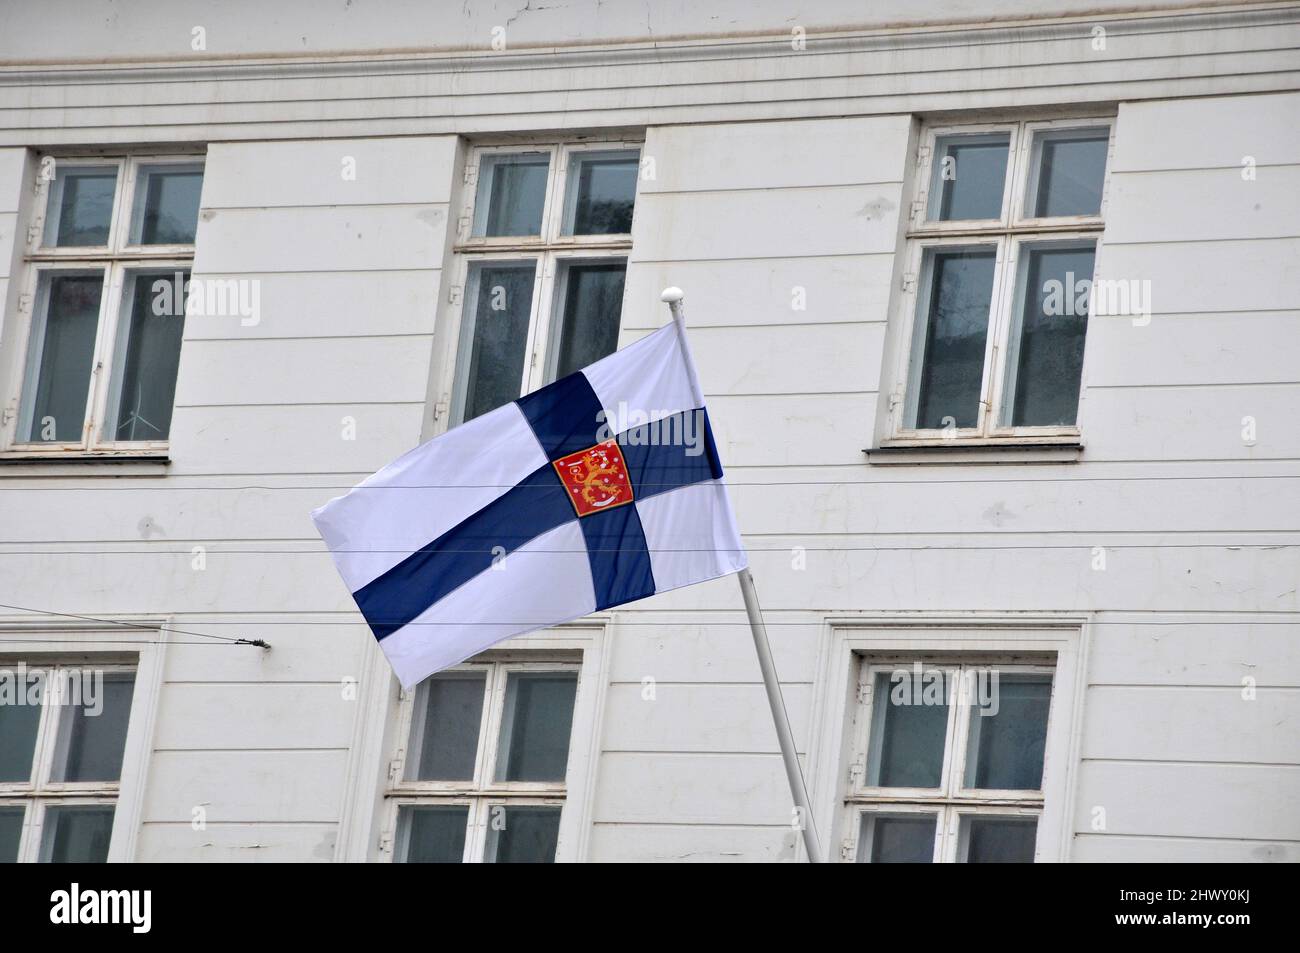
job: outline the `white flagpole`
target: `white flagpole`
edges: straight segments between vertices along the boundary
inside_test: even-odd
[[[811,804],[806,783],[798,757],[764,622],[750,571],[746,568],[737,574],[753,637],[760,667],[792,796],[799,811],[799,822],[809,861],[815,863],[823,862],[822,850],[814,822]],[[685,352],[689,353],[686,343],[684,311],[682,305],[684,294],[679,288],[669,287],[662,292],[661,299],[668,304]],[[688,360],[691,387],[698,406],[704,407],[703,396],[693,362]]]

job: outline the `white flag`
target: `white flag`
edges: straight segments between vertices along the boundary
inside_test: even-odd
[[[688,348],[679,324],[672,323],[630,346],[518,400],[483,415],[416,448],[311,514],[339,571],[405,688],[508,637],[744,569],[747,564]]]

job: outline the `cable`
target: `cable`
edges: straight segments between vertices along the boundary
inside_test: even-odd
[[[272,647],[264,641],[230,637],[173,628],[162,625],[156,626],[152,625],[100,618],[72,613],[45,610],[13,605],[0,604],[0,608],[43,615],[69,618],[109,625],[114,625],[154,632],[171,632],[216,640],[229,644],[245,644],[267,649]],[[2,640],[6,641],[29,641],[27,640]],[[168,644],[147,642],[145,644]]]
[[[812,547],[799,545],[775,547],[745,547],[746,553],[771,552],[788,553],[798,550],[805,552],[956,552],[1066,550],[1090,550],[1098,548],[1106,550],[1219,549],[1237,550],[1260,549],[1267,550],[1300,548],[1300,543],[1120,543],[1110,544],[1078,543],[1062,544],[963,546],[842,546]],[[415,549],[215,549],[196,544],[205,555],[278,555],[401,554],[432,553],[438,551],[425,548]],[[170,549],[150,548],[146,542],[140,549],[112,550],[84,549],[36,550],[0,550],[0,556],[89,555],[170,555],[194,557],[193,549]],[[730,553],[736,550],[711,548],[647,548],[586,548],[586,552],[607,554],[628,553]],[[577,550],[530,549],[500,554],[502,559],[515,555],[537,555],[574,554]],[[498,555],[499,547],[483,549],[459,549],[446,555]],[[1297,532],[1284,530],[1268,532]]]

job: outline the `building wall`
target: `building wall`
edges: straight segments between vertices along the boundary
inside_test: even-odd
[[[810,39],[808,54],[794,55],[785,39],[722,37],[684,11],[679,41],[653,48],[628,16],[600,23],[600,49],[408,52],[392,58],[314,55],[327,50],[412,46],[424,33],[303,14],[312,40],[296,45],[280,20],[237,40],[211,25],[210,58],[170,53],[171,30],[189,39],[189,10],[171,4],[157,34],[118,30],[108,50],[77,34],[1,52],[0,189],[0,345],[23,318],[6,274],[18,274],[36,150],[70,144],[195,143],[208,150],[194,276],[259,280],[262,320],[186,320],[169,465],[0,466],[0,546],[15,553],[0,563],[9,602],[106,618],[158,614],[177,628],[267,639],[273,649],[167,646],[135,855],[139,859],[335,860],[377,857],[376,785],[387,760],[383,723],[394,685],[310,524],[308,511],[435,432],[447,364],[448,282],[466,136],[539,130],[642,128],[655,171],[638,193],[621,344],[662,324],[661,288],[683,286],[693,346],[768,620],[797,742],[807,762],[824,841],[838,847],[838,754],[832,739],[845,707],[831,687],[834,621],[1039,625],[1057,615],[1074,620],[1082,684],[1061,812],[1063,859],[1296,859],[1300,835],[1298,550],[1300,433],[1294,425],[1300,351],[1298,8],[1274,4],[1194,15],[1106,14],[1107,49],[1090,48],[1102,4],[1072,20],[931,30],[884,25]],[[1079,417],[1086,447],[1079,462],[870,463],[862,452],[880,438],[920,117],[1033,108],[1118,115],[1098,276],[1150,279],[1155,313],[1146,327],[1119,316],[1090,321]],[[735,582],[726,578],[606,614],[591,779],[571,856],[595,859],[791,859],[799,856],[779,756]],[[177,59],[145,71],[132,64],[17,62],[110,55]],[[220,59],[259,50],[314,54],[273,65]],[[0,37],[44,33],[8,8]],[[542,17],[533,41],[576,35]],[[1258,698],[1241,700],[1244,676],[1258,680]],[[1255,443],[1242,441],[1243,417],[1256,419]],[[193,807],[206,809],[207,830],[192,830]],[[1094,546],[1107,548],[1106,570],[1093,569]],[[485,27],[447,19],[471,38]],[[1040,5],[1005,3],[1012,18]],[[934,12],[907,4],[918,25]],[[774,34],[789,25],[763,10]]]

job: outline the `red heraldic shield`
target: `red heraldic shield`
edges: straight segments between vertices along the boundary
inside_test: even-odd
[[[611,440],[554,461],[553,465],[561,481],[569,492],[569,497],[579,518],[629,503],[633,501],[633,490],[622,454],[616,441]]]

